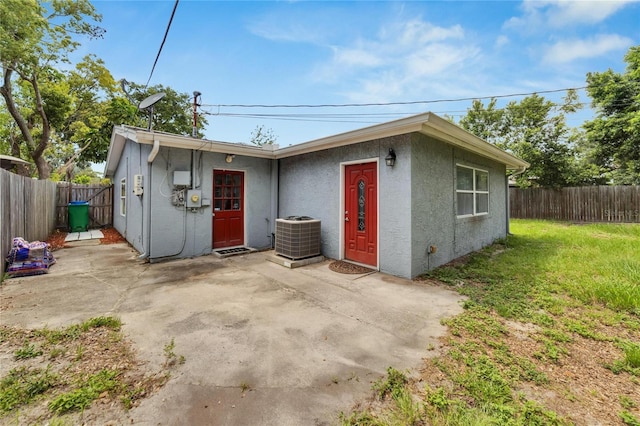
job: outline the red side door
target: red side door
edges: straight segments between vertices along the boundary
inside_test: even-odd
[[[214,170],[213,185],[214,190],[213,211],[213,240],[212,244],[214,249],[228,247],[244,245],[244,173],[237,171]]]
[[[345,210],[344,215],[345,259],[377,267],[377,231],[378,227],[377,216],[377,163],[358,164],[345,166]]]

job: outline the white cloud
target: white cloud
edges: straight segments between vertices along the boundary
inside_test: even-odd
[[[567,63],[577,59],[590,58],[601,56],[611,51],[626,49],[633,44],[633,40],[614,34],[602,34],[586,39],[565,40],[557,42],[548,49],[543,58],[545,63]]]
[[[547,15],[552,26],[557,27],[565,26],[568,22],[573,23],[580,23],[591,24],[600,22],[604,20],[629,4],[638,1],[636,0],[610,1],[587,1],[562,0],[555,2],[551,2],[551,8]]]
[[[259,23],[255,23],[248,28],[253,34],[266,39],[274,41],[279,41],[303,43],[319,43],[323,37],[317,32],[312,31],[310,28],[302,24],[294,23],[287,26],[266,20]]]
[[[433,44],[424,47],[407,56],[404,61],[406,68],[406,76],[414,80],[437,75],[451,70],[451,68],[463,63],[467,54],[473,52],[468,50],[452,48],[452,45],[440,44]]]
[[[325,64],[318,67],[314,74],[315,78],[325,83],[335,84],[346,81],[354,82],[344,94],[352,101],[361,102],[383,102],[409,96],[418,89],[430,86],[438,86],[434,81],[450,78],[470,61],[475,61],[480,50],[467,40],[463,29],[459,24],[448,27],[440,27],[418,19],[384,25],[375,37],[359,39],[341,46],[332,46],[333,57]]]
[[[401,46],[407,46],[412,47],[418,44],[423,44],[451,39],[460,39],[464,38],[464,31],[460,25],[455,25],[449,28],[439,27],[423,21],[419,19],[414,19],[410,21],[395,23],[381,30],[380,35],[382,40],[391,40]]]
[[[333,47],[334,55],[333,60],[336,65],[351,67],[375,67],[381,65],[383,61],[376,53],[361,47],[348,48],[343,48]]]
[[[630,4],[639,2],[638,0],[581,1],[576,0],[524,0],[522,5],[523,15],[519,17],[512,17],[504,23],[504,28],[521,29],[529,32],[548,27],[558,28],[584,24],[595,24],[603,21]]]
[[[496,48],[500,48],[510,43],[510,39],[506,36],[505,35],[502,35],[498,36],[495,42],[495,46]]]

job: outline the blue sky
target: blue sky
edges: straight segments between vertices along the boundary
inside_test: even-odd
[[[247,143],[257,125],[273,130],[281,147],[429,110],[458,117],[471,105],[470,101],[423,104],[333,108],[256,108],[222,107],[218,105],[263,104],[271,105],[385,103],[467,98],[532,92],[585,86],[585,73],[606,70],[624,71],[623,56],[631,46],[640,44],[640,1],[510,1],[308,2],[180,1],[170,32],[149,85],[161,84],[183,92],[201,91],[202,110],[211,113],[206,134],[207,139]],[[103,39],[84,42],[78,54],[94,53],[103,60],[116,79],[146,83],[174,5],[174,1],[95,1],[94,6],[103,16],[102,26],[108,31]],[[589,109],[569,119],[571,125],[578,126],[593,113]],[[544,95],[549,99],[560,101],[563,93]],[[584,91],[579,91],[582,101],[589,102]],[[280,115],[276,117],[254,116],[263,114]]]

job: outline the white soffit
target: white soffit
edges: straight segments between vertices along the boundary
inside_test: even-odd
[[[285,158],[388,137],[417,132],[505,164],[507,168],[524,170],[529,164],[466,131],[458,126],[432,113],[428,112],[327,137],[283,148],[267,145],[261,147],[243,144],[195,139],[190,137],[123,126],[118,126],[114,128],[106,171],[110,171],[110,161],[120,156],[125,139],[145,144],[154,144],[154,140],[158,140],[161,146],[227,154],[273,159]],[[115,168],[116,161],[111,167]]]

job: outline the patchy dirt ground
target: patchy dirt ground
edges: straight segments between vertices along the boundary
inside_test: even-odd
[[[545,352],[544,337],[539,328],[535,325],[506,320],[494,313],[490,313],[493,320],[500,322],[507,331],[501,339],[513,356],[528,360],[548,379],[545,384],[536,384],[535,380],[522,382],[514,388],[516,392],[521,392],[528,399],[535,401],[576,425],[626,425],[619,416],[620,411],[627,410],[637,418],[640,417],[640,381],[626,372],[615,374],[607,366],[624,357],[623,351],[612,341],[596,341],[582,337],[574,333],[566,348],[568,353],[560,354],[557,360],[542,359],[537,355]],[[463,330],[455,335],[450,332],[440,339],[442,345],[439,352],[446,355],[438,360],[453,368],[464,369],[445,354],[457,345],[476,343],[486,353],[491,354],[495,349],[484,339]],[[420,372],[417,389],[424,389],[426,384],[432,388],[442,387],[453,390],[454,386],[433,360],[427,358]],[[598,332],[605,336],[620,335],[620,327],[602,325]],[[568,313],[565,315],[592,315],[585,309]]]
[[[29,330],[0,326],[0,361],[2,365],[3,379],[0,388],[0,424],[5,421],[17,424],[46,424],[53,419],[58,419],[65,424],[105,424],[105,419],[109,419],[109,424],[127,424],[127,410],[162,387],[168,379],[170,371],[149,372],[147,366],[137,358],[131,342],[125,338],[119,330],[101,326],[84,329],[78,326],[60,330]],[[86,408],[58,412],[50,405],[58,398],[66,398],[66,405],[79,404],[81,390],[89,377],[97,374],[107,370],[113,377],[113,388],[101,392],[95,401]],[[21,404],[23,390],[36,396],[31,403]],[[11,386],[11,377],[20,378]]]
[[[83,331],[79,325],[60,330],[39,329],[33,330],[10,327],[0,324],[0,361],[2,380],[0,387],[0,424],[5,421],[20,424],[46,424],[53,419],[59,419],[65,424],[105,424],[105,419],[109,419],[108,424],[128,424],[127,411],[163,386],[169,378],[169,368],[176,363],[175,354],[167,353],[166,370],[155,372],[149,371],[147,364],[138,358],[131,343],[119,330],[106,327],[90,327]],[[80,383],[102,371],[108,371],[115,375],[116,388],[100,393],[99,397],[85,409],[66,412],[57,412],[50,407],[50,403],[62,394],[70,395],[81,387]],[[14,408],[10,408],[20,397],[20,384],[12,387],[8,383],[14,378],[25,380],[27,390],[34,387],[47,389],[30,403],[25,404],[19,403]],[[100,240],[100,244],[113,244],[126,241],[114,228],[101,229],[104,237]],[[46,241],[54,251],[64,248],[67,233],[56,230]],[[10,309],[10,305],[3,303],[0,310]]]

